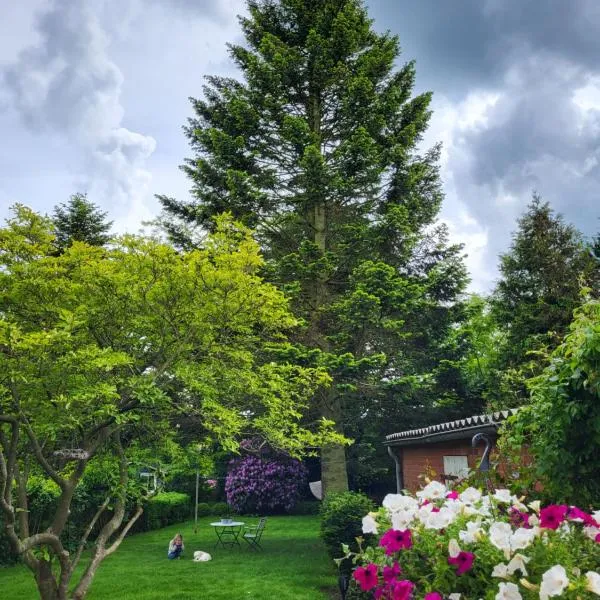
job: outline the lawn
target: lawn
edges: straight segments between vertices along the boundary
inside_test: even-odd
[[[199,519],[198,535],[193,533],[193,521],[156,531],[136,535],[126,539],[116,553],[104,561],[97,574],[87,598],[94,600],[138,599],[143,600],[272,600],[329,600],[340,596],[335,594],[337,580],[335,566],[328,557],[318,536],[319,520],[314,516],[268,517],[262,544],[263,552],[252,551],[244,542],[241,549],[214,549],[216,537],[209,518]],[[31,575],[22,567],[0,569],[0,599],[5,600],[33,600],[38,597]],[[182,560],[169,561],[166,556],[168,542],[178,530],[183,534],[186,550]],[[194,550],[205,550],[212,554],[213,560],[205,563],[193,562],[191,558]],[[246,518],[248,524],[258,520]]]

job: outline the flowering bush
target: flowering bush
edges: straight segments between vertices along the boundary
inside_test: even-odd
[[[266,514],[292,510],[300,496],[302,488],[307,485],[307,471],[303,464],[293,459],[282,460],[261,458],[253,456],[247,456],[240,459],[235,459],[230,462],[225,487],[227,501],[238,513],[259,513]]]
[[[351,558],[356,566],[352,576],[361,589],[382,600],[547,600],[554,597],[578,600],[597,598],[600,594],[600,512],[588,513],[575,506],[552,505],[542,508],[539,502],[525,503],[525,499],[515,497],[506,489],[487,494],[471,487],[460,493],[448,490],[440,482],[431,482],[415,496],[390,493],[385,497],[382,508],[365,516],[362,521],[363,534],[375,534],[380,539],[376,547],[361,548],[357,554],[344,547],[346,558]]]

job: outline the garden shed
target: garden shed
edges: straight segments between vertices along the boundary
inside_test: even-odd
[[[516,408],[493,413],[473,416],[444,423],[394,433],[387,435],[384,442],[390,455],[394,459],[396,470],[396,484],[398,493],[403,489],[414,491],[421,487],[420,475],[432,468],[437,474],[437,478],[443,482],[448,482],[465,476],[469,470],[477,467],[484,448],[483,444],[472,449],[472,437],[478,433],[487,434],[494,448],[498,433],[498,427],[507,418],[516,413]]]

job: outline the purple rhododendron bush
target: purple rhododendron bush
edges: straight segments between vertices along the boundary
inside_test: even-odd
[[[291,511],[300,497],[302,489],[307,486],[307,470],[300,461],[288,458],[267,458],[252,456],[248,456],[230,461],[225,486],[225,490],[228,504],[240,513],[252,513],[269,514]]]
[[[575,506],[559,505],[540,506],[539,501],[529,502],[502,488],[489,493],[470,487],[461,492],[450,491],[440,482],[432,482],[414,496],[401,494],[388,494],[377,512],[370,513],[363,518],[363,533],[379,536],[378,544],[353,553],[343,546],[347,558],[351,558],[356,566],[352,576],[360,588],[378,600],[547,600],[551,598],[582,600],[600,597],[600,510],[587,511]]]

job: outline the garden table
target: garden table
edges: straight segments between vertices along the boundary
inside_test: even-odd
[[[221,546],[226,547],[240,546],[238,538],[245,523],[238,521],[232,521],[228,522],[220,521],[210,523],[215,529],[217,540],[215,547]]]

